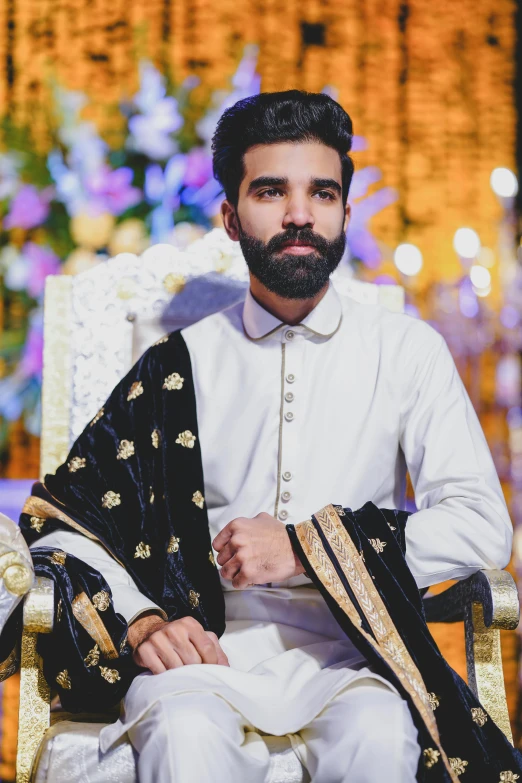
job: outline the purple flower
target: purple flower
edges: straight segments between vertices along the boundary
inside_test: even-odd
[[[184,178],[184,184],[189,187],[199,188],[204,185],[207,181],[213,177],[212,164],[211,158],[204,148],[200,147],[191,150],[187,156],[187,167]]]
[[[42,375],[43,353],[43,324],[41,318],[32,318],[30,324],[19,367],[25,377],[35,377],[41,380]]]
[[[86,189],[91,201],[95,204],[97,209],[101,212],[109,212],[117,217],[129,208],[139,203],[142,199],[141,190],[132,186],[134,172],[127,166],[112,171],[108,166],[104,165],[88,176],[86,182]]]
[[[44,223],[49,214],[49,192],[40,192],[32,185],[23,185],[13,199],[10,206],[10,210],[4,221],[4,227],[8,230],[15,228],[30,229],[34,228]]]
[[[42,246],[32,242],[27,242],[23,249],[23,254],[29,262],[27,289],[29,295],[37,300],[43,293],[46,277],[51,274],[58,274],[60,267],[60,262],[58,256],[48,247]]]

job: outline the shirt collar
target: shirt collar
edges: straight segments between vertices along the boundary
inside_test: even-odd
[[[330,281],[329,287],[325,295],[317,305],[298,326],[304,327],[304,331],[327,338],[332,336],[338,330],[342,316],[342,305],[338,294]],[[262,307],[254,298],[249,288],[245,301],[243,311],[243,323],[246,334],[251,339],[257,340],[267,337],[286,325]]]

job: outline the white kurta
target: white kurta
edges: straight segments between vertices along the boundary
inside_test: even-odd
[[[326,295],[300,326],[286,327],[257,304],[249,292],[246,302],[182,330],[192,359],[207,506],[212,539],[234,517],[269,512],[285,523],[299,523],[329,502],[357,509],[370,499],[379,507],[404,508],[405,473],[409,469],[419,510],[409,518],[406,529],[407,561],[420,588],[451,578],[464,578],[481,568],[504,568],[510,557],[512,528],[492,459],[479,423],[443,338],[423,322],[339,296],[331,284]],[[126,720],[105,730],[103,742],[107,746],[169,688],[171,692],[211,689],[238,708],[252,725],[268,733],[293,733],[355,678],[365,663],[336,625],[322,599],[305,574],[282,582],[236,591],[224,580],[227,626],[222,642],[232,667],[188,666],[153,678],[143,674],[133,684],[125,701]],[[37,543],[60,547],[100,569],[111,587],[115,608],[129,620],[153,604],[140,594],[128,574],[95,543],[73,532],[54,532]]]

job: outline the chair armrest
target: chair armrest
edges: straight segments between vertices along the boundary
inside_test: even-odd
[[[425,597],[423,601],[427,622],[455,622],[464,620],[466,608],[475,602],[483,606],[484,618],[484,624],[486,628],[513,630],[518,626],[520,614],[520,608],[517,588],[514,580],[510,573],[504,570],[481,570],[466,579],[459,582],[438,595]]]
[[[49,633],[53,631],[54,617],[54,584],[52,580],[44,577],[36,577],[34,587],[27,594],[24,601],[23,612],[23,623],[24,633]]]
[[[49,633],[53,630],[54,616],[54,581],[44,577],[36,577],[34,586],[26,596],[23,609],[23,630],[21,648],[21,667],[20,696],[16,783],[28,783],[32,778],[32,770],[43,737],[50,725],[50,689],[42,672],[42,662],[37,651],[37,633]]]

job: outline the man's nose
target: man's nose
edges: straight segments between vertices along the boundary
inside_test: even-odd
[[[309,205],[308,199],[299,197],[295,197],[289,200],[283,222],[283,226],[286,227],[293,225],[299,228],[307,226],[314,226],[315,220]]]

